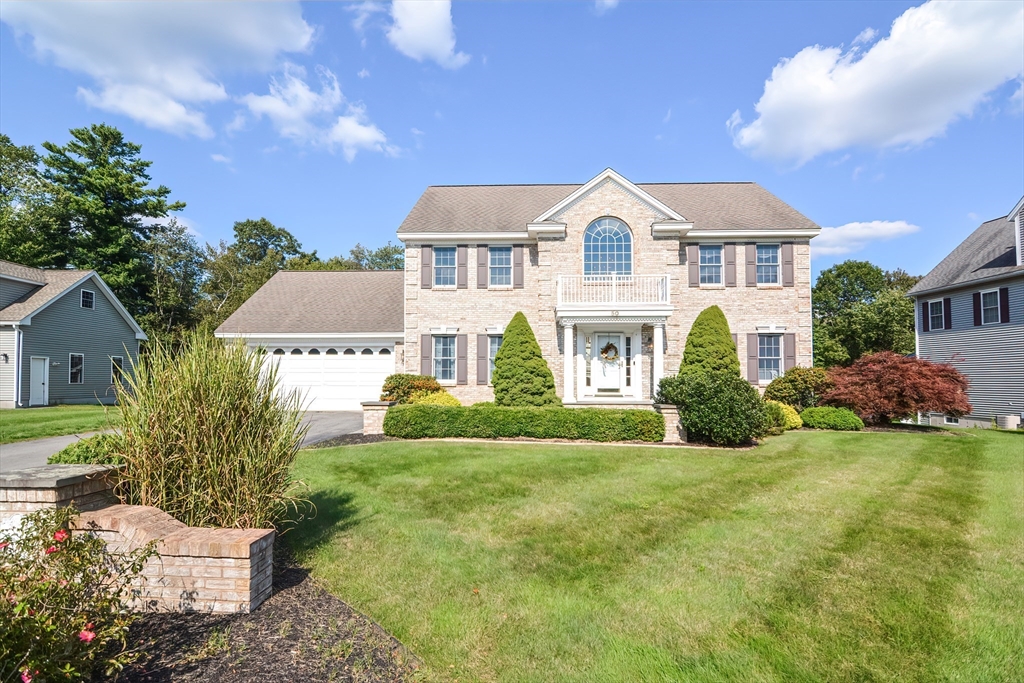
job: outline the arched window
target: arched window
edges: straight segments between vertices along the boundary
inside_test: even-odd
[[[302,351],[298,348],[295,348],[291,351],[291,355],[302,355]]]
[[[273,351],[273,355],[285,355],[285,351],[281,348],[278,348]]]
[[[344,351],[344,355],[355,355],[356,353],[354,349],[350,348],[349,348]]]
[[[626,224],[614,218],[601,218],[590,224],[586,230],[584,237],[584,275],[632,275],[632,243],[631,232]]]
[[[379,355],[391,355],[391,350],[387,348],[383,348],[379,350]]]
[[[368,348],[364,348],[361,353],[363,354],[361,355],[373,355],[373,353],[372,349]]]
[[[338,355],[338,351],[334,348],[330,348],[326,351],[326,355]]]
[[[320,351],[316,348],[312,348],[308,351],[308,355],[320,355]]]

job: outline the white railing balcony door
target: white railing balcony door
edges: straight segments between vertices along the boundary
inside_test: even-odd
[[[618,307],[664,305],[669,305],[669,275],[628,275],[608,274],[606,275],[562,275],[558,277],[557,298],[558,306],[614,306]]]

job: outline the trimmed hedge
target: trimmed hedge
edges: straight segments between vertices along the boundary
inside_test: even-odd
[[[430,438],[505,438],[526,437],[544,439],[579,439],[605,442],[618,441],[661,442],[665,435],[664,416],[653,411],[588,408],[575,409],[558,407],[509,407],[481,405],[454,407],[418,404],[394,406],[388,410],[383,423],[384,435],[407,439]]]
[[[110,465],[123,464],[123,459],[116,451],[116,438],[106,434],[99,434],[91,437],[84,438],[51,455],[47,460],[47,464],[93,464]]]
[[[815,429],[846,431],[861,431],[864,427],[864,422],[852,411],[845,408],[823,407],[806,408],[800,415],[804,426]]]
[[[386,378],[382,388],[381,401],[395,401],[402,404],[409,403],[413,394],[418,393],[432,393],[444,390],[434,376],[398,373],[390,375]]]

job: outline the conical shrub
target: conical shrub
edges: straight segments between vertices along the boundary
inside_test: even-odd
[[[556,394],[554,378],[542,354],[533,332],[524,314],[518,311],[505,329],[502,342],[495,358],[495,366],[492,377],[496,406],[555,406],[562,404]]]
[[[731,337],[727,320],[719,306],[711,306],[702,311],[695,320],[688,335],[680,368],[680,373],[692,370],[697,370],[713,372],[726,371],[740,375],[740,369],[736,346]]]

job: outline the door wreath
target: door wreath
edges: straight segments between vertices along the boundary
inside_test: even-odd
[[[600,357],[606,361],[614,361],[620,356],[617,348],[614,343],[610,342],[600,350]]]

